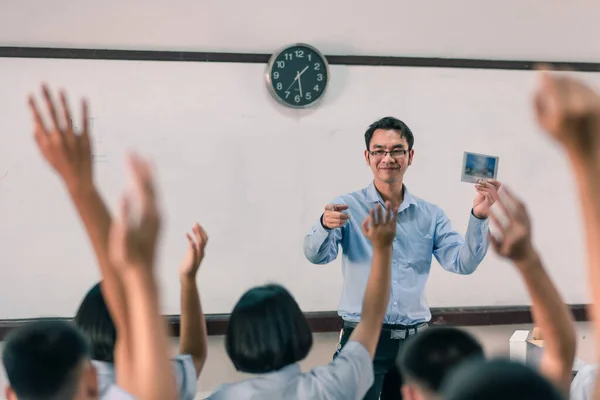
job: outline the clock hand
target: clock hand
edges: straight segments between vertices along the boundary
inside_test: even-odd
[[[289,90],[300,77],[309,67],[310,66],[306,66],[302,71],[297,71],[296,77],[295,78],[286,90],[286,91],[290,91]]]
[[[297,76],[299,88],[300,93],[300,97],[303,97],[302,90],[302,88],[300,76],[301,74]]]

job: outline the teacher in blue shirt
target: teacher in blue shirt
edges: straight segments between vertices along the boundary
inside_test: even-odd
[[[486,254],[489,246],[488,236],[489,232],[488,213],[497,196],[500,182],[493,180],[481,181],[475,185],[476,192],[465,237],[454,231],[450,221],[441,208],[412,195],[403,183],[404,174],[412,163],[414,154],[414,135],[405,123],[393,117],[387,117],[374,122],[365,133],[365,161],[374,174],[373,182],[364,189],[340,196],[327,205],[319,221],[311,229],[304,239],[304,252],[307,259],[314,264],[328,264],[337,258],[340,244],[342,251],[343,288],[338,313],[344,320],[337,351],[342,348],[361,317],[361,308],[373,252],[372,246],[362,233],[360,225],[374,206],[390,201],[398,209],[396,237],[393,244],[391,293],[374,361],[375,383],[364,399],[401,399],[401,377],[395,367],[395,359],[405,339],[426,328],[432,315],[425,299],[424,291],[431,265],[433,255],[445,270],[464,275],[473,273]]]

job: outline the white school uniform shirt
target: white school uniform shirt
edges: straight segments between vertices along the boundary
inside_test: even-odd
[[[315,400],[326,399],[361,400],[373,384],[374,380],[373,362],[366,348],[360,343],[356,341],[349,341],[342,349],[337,357],[328,365],[316,367],[306,373],[302,373],[297,363],[285,367],[281,369],[250,380],[224,385],[218,388],[208,399],[213,400],[238,400],[251,399],[270,400],[303,399]]]
[[[104,393],[101,392],[99,399],[102,400],[136,400],[136,398],[116,385],[113,384],[106,387]]]
[[[196,396],[196,382],[197,384],[196,372],[192,357],[189,355],[179,355],[171,359],[176,378],[178,391],[180,400],[194,400]],[[134,397],[118,397],[119,393],[118,392],[126,393],[115,385],[116,379],[114,365],[111,363],[93,360],[92,362],[96,368],[101,399],[112,400],[113,398],[119,400],[132,398]],[[110,394],[117,397],[104,397]]]
[[[593,395],[594,387],[596,380],[598,369],[598,364],[590,364],[592,365],[587,365],[581,368],[577,373],[571,384],[569,400],[593,400]]]

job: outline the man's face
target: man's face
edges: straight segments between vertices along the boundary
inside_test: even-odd
[[[369,150],[365,150],[365,159],[372,171],[375,179],[387,184],[391,184],[402,181],[405,171],[412,162],[414,150],[409,150],[406,138],[402,137],[400,133],[394,130],[387,130],[379,129],[374,132],[369,146]]]

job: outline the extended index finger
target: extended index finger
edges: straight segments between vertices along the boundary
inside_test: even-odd
[[[38,108],[37,104],[33,96],[29,95],[28,101],[29,107],[33,115],[35,124],[36,126],[36,135],[41,134],[47,134],[47,130]]]

